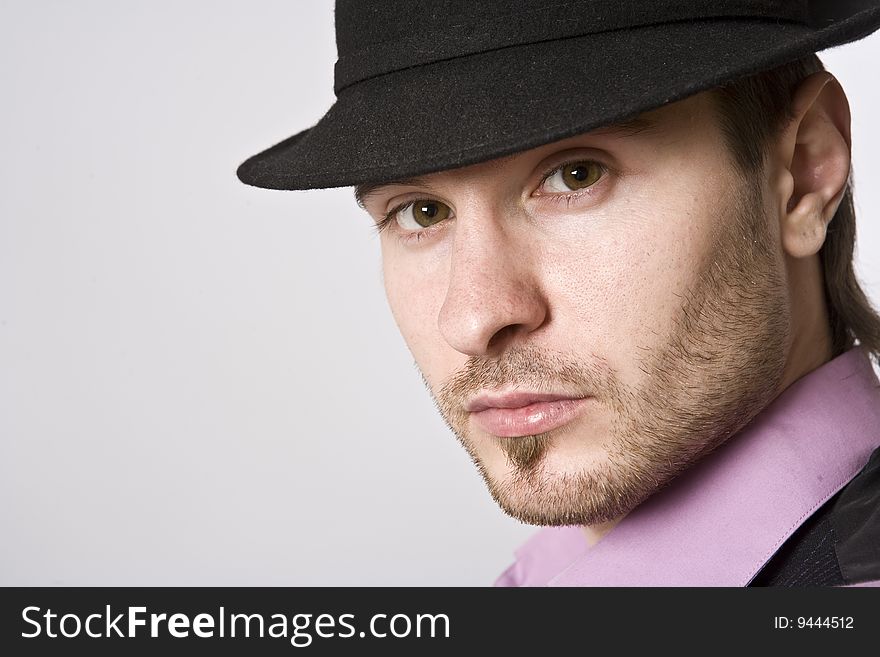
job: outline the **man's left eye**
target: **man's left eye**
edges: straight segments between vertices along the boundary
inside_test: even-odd
[[[602,165],[594,161],[578,161],[565,164],[555,170],[545,178],[539,190],[546,193],[563,193],[582,190],[593,185],[601,178],[605,171]]]

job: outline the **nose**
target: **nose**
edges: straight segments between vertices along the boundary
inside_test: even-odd
[[[498,221],[468,221],[463,217],[459,217],[451,253],[448,288],[438,318],[439,329],[447,343],[459,352],[472,356],[494,356],[508,345],[542,326],[549,317],[548,306],[541,290],[533,242],[520,231],[505,230]]]

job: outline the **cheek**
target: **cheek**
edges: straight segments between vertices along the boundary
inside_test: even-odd
[[[402,337],[425,377],[433,384],[435,379],[441,378],[455,367],[449,363],[450,355],[439,334],[438,317],[447,287],[445,274],[440,262],[431,267],[426,267],[424,262],[418,262],[395,253],[393,249],[383,249],[383,281],[389,306]]]
[[[581,351],[586,348],[599,354],[630,383],[639,376],[634,362],[644,350],[652,350],[665,343],[672,328],[673,319],[687,291],[695,282],[699,265],[706,254],[712,224],[715,220],[712,207],[702,198],[674,192],[665,199],[656,193],[626,194],[626,201],[608,207],[596,220],[596,228],[586,240],[572,236],[549,258],[556,264],[551,273],[551,283],[559,292],[560,308],[556,315],[565,324],[561,332],[578,338],[571,348]]]

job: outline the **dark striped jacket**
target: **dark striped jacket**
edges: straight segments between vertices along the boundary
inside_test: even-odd
[[[840,586],[880,580],[880,447],[873,451],[867,464],[848,484],[826,502],[795,531],[754,578],[748,586]]]

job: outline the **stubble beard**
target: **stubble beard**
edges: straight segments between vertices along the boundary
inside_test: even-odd
[[[532,525],[593,525],[624,515],[740,430],[779,393],[789,339],[787,317],[788,298],[775,244],[756,184],[746,184],[727,206],[708,253],[674,317],[671,331],[661,348],[640,350],[639,367],[644,374],[643,383],[635,388],[623,384],[599,357],[586,364],[572,361],[570,356],[526,346],[512,347],[500,358],[471,357],[463,368],[440,388],[434,399],[443,418],[469,454],[497,504],[510,516]],[[478,390],[519,384],[538,390],[564,390],[591,396],[610,412],[611,426],[607,436],[602,436],[603,460],[575,472],[553,473],[546,467],[545,456],[558,432],[515,438],[492,438],[508,459],[508,472],[503,478],[490,474],[470,435],[469,418],[463,404]]]

